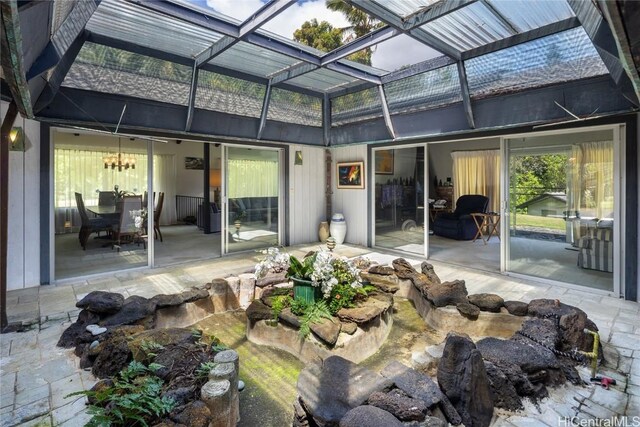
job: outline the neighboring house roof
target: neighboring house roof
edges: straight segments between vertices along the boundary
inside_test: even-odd
[[[533,204],[535,204],[550,198],[556,200],[561,203],[566,204],[567,198],[565,192],[546,192],[516,206],[516,208],[521,209],[528,207]]]

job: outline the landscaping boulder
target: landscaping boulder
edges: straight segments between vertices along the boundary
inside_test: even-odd
[[[379,392],[373,393],[369,398],[367,403],[389,412],[401,421],[420,421],[424,420],[428,409],[425,403],[418,399],[411,398],[405,393],[398,389],[394,389],[387,393]]]
[[[368,273],[371,274],[388,276],[393,275],[395,274],[395,270],[389,266],[373,265],[368,269]]]
[[[161,308],[177,306],[181,305],[184,301],[181,294],[159,294],[152,297],[151,300],[156,303],[156,308]]]
[[[388,293],[394,293],[398,291],[399,287],[396,277],[391,275],[385,275],[373,274],[365,272],[360,273],[361,278],[365,281],[369,281],[372,285],[376,287],[382,291]]]
[[[358,327],[357,323],[346,321],[342,322],[341,331],[349,335],[353,335],[356,331]]]
[[[115,313],[121,309],[124,302],[124,298],[121,294],[102,291],[93,291],[76,303],[76,307],[87,310],[94,313],[103,314]]]
[[[493,414],[494,401],[481,354],[468,336],[449,332],[443,354],[438,367],[437,375],[439,386],[457,411],[466,427],[489,427]]]
[[[444,282],[440,284],[434,284],[427,290],[426,297],[430,301],[437,307],[443,307],[449,305],[456,305],[460,303],[468,303],[467,295],[468,294],[464,280],[457,280],[449,282]]]
[[[92,341],[90,338],[91,334],[85,330],[89,324],[94,324],[100,320],[99,315],[88,311],[89,310],[82,310],[79,315],[77,320],[66,329],[62,334],[57,343],[57,347],[68,348],[72,348],[84,342],[88,342]]]
[[[560,368],[559,362],[552,352],[538,345],[534,346],[525,344],[514,340],[504,340],[492,337],[488,337],[477,342],[476,346],[484,359],[496,363],[514,364],[520,367],[526,374],[532,374],[544,370]]]
[[[282,310],[278,316],[279,320],[288,325],[296,329],[299,329],[301,324],[299,317],[291,312],[291,309],[287,307]]]
[[[429,408],[439,403],[443,398],[443,393],[435,382],[429,377],[415,370],[408,367],[397,361],[394,361],[389,364],[381,371],[381,375],[387,378],[395,383],[397,387],[407,394],[409,397],[421,400]]]
[[[333,347],[337,341],[339,335],[341,330],[341,322],[337,318],[333,317],[329,319],[323,318],[318,322],[314,322],[310,324],[310,328],[313,334],[323,341]]]
[[[471,320],[476,320],[480,313],[480,309],[475,305],[468,303],[457,303],[456,307],[460,313],[465,317]]]
[[[246,316],[251,322],[255,322],[259,320],[265,320],[272,319],[273,317],[272,309],[261,301],[259,300],[254,300],[249,306],[246,310]]]
[[[377,407],[368,405],[364,405],[355,408],[347,412],[344,417],[340,420],[339,427],[403,427],[403,423],[402,423],[390,413]]]
[[[111,326],[128,325],[147,320],[147,326],[152,326],[152,319],[146,319],[149,317],[154,315],[156,308],[156,301],[139,296],[130,296],[125,301],[120,311],[105,318],[100,321],[99,324],[107,327]]]
[[[439,277],[435,272],[433,265],[425,261],[424,260],[421,264],[421,270],[422,274],[426,275],[429,281],[433,284],[440,284],[441,282],[440,278]]]
[[[194,402],[184,405],[173,410],[170,416],[171,419],[177,423],[187,425],[191,427],[208,427],[212,417],[209,409],[203,401],[199,400],[194,401]]]
[[[355,307],[351,308],[343,308],[338,311],[337,315],[340,320],[353,322],[359,325],[367,323],[388,310],[393,304],[393,297],[387,294],[372,294],[365,300],[357,303]]]
[[[392,261],[392,265],[396,275],[398,278],[403,279],[411,280],[418,272],[412,267],[410,263],[403,258],[398,258]]]
[[[257,287],[263,288],[267,286],[283,283],[289,281],[286,277],[286,271],[276,273],[270,270],[264,277],[257,279],[256,284]]]
[[[478,307],[481,311],[485,311],[499,313],[501,308],[504,306],[504,302],[503,298],[498,295],[494,294],[487,293],[483,293],[479,294],[468,295],[468,302]]]
[[[128,341],[126,337],[122,336],[116,336],[106,341],[101,345],[101,349],[94,362],[92,368],[93,375],[99,378],[110,378],[116,375],[129,364],[133,357],[128,345]]]
[[[518,394],[516,389],[504,372],[494,364],[486,360],[484,364],[490,387],[493,397],[495,407],[513,411],[521,410],[524,409],[521,398]]]
[[[363,404],[370,395],[377,391],[382,391],[391,388],[392,382],[376,373],[338,356],[330,356],[320,365],[312,364],[303,369],[298,377],[297,390],[304,407],[318,425],[337,425],[348,411]]]
[[[532,318],[524,321],[520,329],[513,337],[514,340],[527,343],[523,338],[525,337],[540,345],[542,345],[548,348],[556,348],[560,343],[560,333],[559,328],[553,320],[542,318]]]
[[[517,316],[526,316],[528,311],[528,304],[520,301],[505,301],[504,304],[505,307],[509,313],[509,314]]]
[[[149,357],[148,351],[158,354],[158,348],[166,346],[170,344],[179,345],[186,345],[195,343],[199,337],[193,334],[192,330],[184,328],[167,328],[165,329],[154,329],[141,332],[134,335],[128,339],[128,344],[133,356],[134,360],[143,361]]]

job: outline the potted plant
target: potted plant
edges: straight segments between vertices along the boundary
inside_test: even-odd
[[[247,216],[246,210],[240,210],[235,213],[234,220],[234,225],[237,231],[238,236],[239,235],[239,231],[241,227],[241,224],[244,219],[246,219],[246,214]]]

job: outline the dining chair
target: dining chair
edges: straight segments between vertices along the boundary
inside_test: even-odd
[[[142,209],[142,196],[138,195],[136,196],[125,196],[118,203],[120,218],[119,222],[114,230],[114,240],[112,246],[112,250],[115,246],[120,251],[120,246],[124,240],[130,238],[131,242],[135,236],[139,235],[140,230],[136,227],[134,215],[132,215],[132,211],[137,211]]]
[[[158,202],[154,210],[154,235],[156,239],[160,236],[160,241],[163,242],[162,234],[160,230],[159,221],[163,206],[164,196],[164,192],[159,192],[158,198]]]
[[[115,206],[116,202],[116,195],[114,191],[100,191],[99,194],[98,205],[101,206]]]
[[[80,244],[84,251],[86,248],[87,242],[90,235],[95,232],[107,231],[111,231],[111,226],[104,218],[89,218],[83,199],[82,194],[76,192],[75,195],[77,207],[82,223],[79,235]]]

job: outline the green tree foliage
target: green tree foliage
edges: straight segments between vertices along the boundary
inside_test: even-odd
[[[334,27],[327,21],[318,22],[315,18],[310,21],[304,22],[302,26],[294,32],[294,40],[315,48],[324,52],[328,52],[342,46],[342,30]]]
[[[515,191],[512,191],[512,202],[517,206],[542,194],[548,192],[565,192],[567,187],[567,178],[568,156],[565,154],[546,154],[542,155],[533,155],[517,156],[512,159],[512,186]]]

